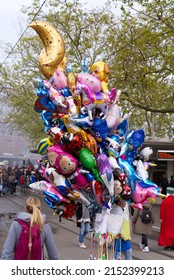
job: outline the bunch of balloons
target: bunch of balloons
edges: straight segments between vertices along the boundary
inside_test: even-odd
[[[108,84],[109,74],[109,68],[108,64],[102,61],[97,61],[90,67],[88,67],[86,58],[82,60],[81,69],[80,73],[74,73],[69,62],[65,62],[65,69],[57,67],[61,62],[50,62],[52,55],[45,58],[46,51],[41,56],[40,62],[44,67],[44,72],[48,78],[44,80],[40,78],[33,79],[33,83],[36,90],[36,98],[34,102],[34,110],[39,113],[43,122],[47,136],[41,140],[38,146],[38,153],[42,155],[44,160],[44,164],[40,170],[43,175],[44,180],[30,185],[31,188],[43,191],[47,205],[64,218],[68,218],[74,215],[76,208],[76,201],[80,199],[89,209],[93,209],[95,213],[101,213],[103,209],[110,209],[110,205],[114,202],[117,196],[131,203],[133,207],[141,208],[143,202],[150,198],[156,198],[160,193],[157,185],[148,179],[147,169],[150,165],[149,158],[153,151],[149,146],[142,150],[142,146],[145,136],[143,129],[129,130],[129,115],[122,119],[119,103],[120,91],[114,88],[110,89]],[[35,30],[47,35],[48,30],[43,23],[38,22],[31,25]],[[49,51],[45,41],[46,50]],[[64,55],[61,51],[62,58],[63,60]],[[109,230],[105,228],[105,233]]]

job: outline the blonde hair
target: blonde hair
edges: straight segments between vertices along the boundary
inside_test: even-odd
[[[31,228],[34,224],[38,224],[40,230],[42,230],[44,226],[44,222],[42,214],[40,210],[41,204],[41,200],[36,197],[29,197],[26,201],[26,209],[31,215],[32,213],[31,218]]]

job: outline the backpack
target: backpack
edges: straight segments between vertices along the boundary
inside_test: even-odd
[[[25,184],[25,176],[23,174],[20,178],[20,184],[23,184],[21,185]]]
[[[30,221],[29,223],[19,219],[15,219],[15,221],[19,222],[22,227],[22,229],[19,236],[17,244],[15,248],[14,255],[14,260],[42,260],[43,258],[41,242],[39,226],[36,223],[31,229],[30,225]]]
[[[152,220],[152,214],[149,208],[150,207],[147,207],[143,206],[141,217],[141,219],[142,223],[147,224],[151,222]]]

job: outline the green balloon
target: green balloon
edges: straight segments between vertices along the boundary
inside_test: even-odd
[[[95,176],[96,180],[102,183],[103,183],[96,165],[96,159],[92,153],[87,149],[86,148],[82,148],[80,151],[79,156],[79,158],[83,166],[87,169],[91,171],[92,171],[93,175]]]

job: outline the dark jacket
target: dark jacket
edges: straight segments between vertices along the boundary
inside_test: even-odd
[[[160,186],[161,184],[162,189],[161,193],[165,195],[167,194],[168,181],[167,178],[164,178],[161,183]]]
[[[174,187],[174,177],[172,176],[171,175],[171,180],[168,185],[168,187]]]
[[[81,225],[81,223],[77,221],[80,220],[82,217],[82,203],[78,202],[77,201],[76,215],[77,223],[77,227],[80,227]]]

